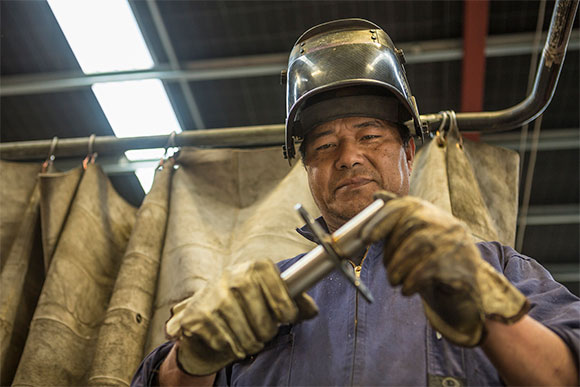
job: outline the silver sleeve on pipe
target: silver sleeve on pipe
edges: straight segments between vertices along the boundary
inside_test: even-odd
[[[325,250],[322,245],[318,245],[282,273],[281,277],[287,285],[290,295],[293,297],[309,289],[328,274],[334,270],[339,263],[334,260]],[[367,207],[331,235],[332,246],[336,253],[343,259],[347,259],[366,247],[367,243],[361,238],[360,233],[364,225],[382,209],[385,203],[382,199],[377,199]]]

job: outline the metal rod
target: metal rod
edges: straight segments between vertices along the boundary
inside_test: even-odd
[[[289,53],[279,53],[250,56],[190,61],[182,64],[180,70],[174,70],[166,63],[149,70],[125,71],[101,74],[87,75],[76,73],[63,73],[2,76],[0,80],[0,96],[9,96],[39,94],[51,92],[60,92],[89,87],[94,83],[132,80],[155,79],[171,82],[183,80],[192,82],[197,81],[262,76],[279,76],[280,72],[286,65]],[[401,42],[400,47],[406,54],[407,64],[430,63],[462,59],[462,39],[446,39],[433,41]],[[521,55],[529,54],[534,50],[533,41],[534,33],[520,33],[488,36],[485,51],[486,57]],[[572,36],[567,50],[580,50],[580,40],[576,35]]]
[[[284,143],[284,125],[270,125],[207,130],[184,131],[175,136],[175,146],[226,147],[243,147],[277,145]],[[128,150],[139,149],[164,148],[169,138],[166,134],[159,136],[119,138],[113,136],[101,136],[94,139],[93,150],[101,155],[119,155]],[[8,160],[44,159],[50,148],[51,140],[39,140],[35,141],[8,142],[0,144],[0,158]],[[87,154],[89,137],[79,138],[59,139],[55,151],[55,157],[79,157]]]
[[[533,90],[525,100],[514,106],[503,110],[489,112],[467,113],[457,113],[457,124],[461,130],[480,131],[498,131],[511,129],[525,124],[537,118],[547,107],[553,97],[561,70],[572,29],[573,23],[578,5],[578,0],[558,0],[555,5],[547,38],[536,74]],[[441,114],[433,114],[421,117],[426,124],[429,132],[436,132],[443,118]]]

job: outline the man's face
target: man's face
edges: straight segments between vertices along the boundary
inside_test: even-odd
[[[315,201],[331,231],[335,230],[367,206],[373,201],[373,193],[379,190],[387,190],[400,195],[406,195],[409,190],[409,181],[415,150],[414,139],[410,140],[408,146],[404,147],[396,127],[386,121],[372,118],[358,117],[348,117],[334,120],[320,125],[308,134],[305,145],[305,164],[310,188]]]

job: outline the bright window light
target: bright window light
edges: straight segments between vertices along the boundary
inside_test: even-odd
[[[139,181],[144,191],[144,192],[148,193],[151,189],[154,179],[155,173],[155,169],[151,168],[139,168],[135,170],[135,174]]]
[[[84,74],[130,70],[145,69],[153,67],[154,63],[127,0],[48,0],[49,5],[57,20]]]
[[[126,158],[131,161],[148,160],[160,160],[164,156],[165,150],[162,148],[156,148],[154,149],[150,149],[130,150],[125,152]]]
[[[164,135],[169,136],[173,132],[179,133],[182,131],[161,81],[157,79],[93,84],[92,89],[104,112],[116,136],[121,137]],[[124,153],[130,161],[160,159],[164,155],[165,149],[156,149],[131,150]],[[149,192],[154,176],[154,170],[139,169],[135,172],[145,192]]]
[[[153,67],[154,63],[127,0],[47,0],[72,50],[84,73],[89,74],[96,73],[147,69]],[[168,135],[173,132],[180,133],[181,129],[162,83],[158,78],[148,80],[102,83],[93,84],[92,89],[116,136],[121,137]],[[164,153],[163,149],[127,151],[126,156],[130,161],[160,159]],[[136,174],[145,192],[150,190],[155,170],[137,170]]]
[[[161,148],[152,149],[130,150],[125,153],[126,158],[131,161],[146,160],[159,160],[165,156],[165,149]],[[178,148],[169,148],[167,152],[167,157],[171,157],[177,152]]]
[[[169,134],[174,131],[178,133],[182,131],[161,81],[157,79],[150,79],[146,80],[103,83],[93,84],[92,89],[117,137],[149,136]]]

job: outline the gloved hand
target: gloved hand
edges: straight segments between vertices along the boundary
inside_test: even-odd
[[[362,231],[368,242],[384,239],[384,262],[389,282],[394,286],[402,285],[402,293],[407,296],[417,293],[421,296],[426,316],[434,328],[454,344],[469,347],[478,345],[484,337],[484,324],[486,318],[513,324],[529,311],[529,304],[524,295],[482,258],[473,241],[467,226],[449,214],[425,201],[410,196],[398,197],[388,192],[382,191],[375,194],[375,198],[380,198],[387,202],[380,215],[373,218]]]
[[[268,260],[258,260],[227,268],[217,282],[209,284],[191,297],[174,306],[171,311],[172,316],[166,324],[166,333],[169,338],[179,340],[177,359],[180,368],[191,375],[201,376],[212,374],[230,363],[260,351],[268,341],[274,337],[280,324],[289,323],[314,317],[318,310],[313,300],[304,294],[293,300],[289,295],[286,287],[275,264]]]

